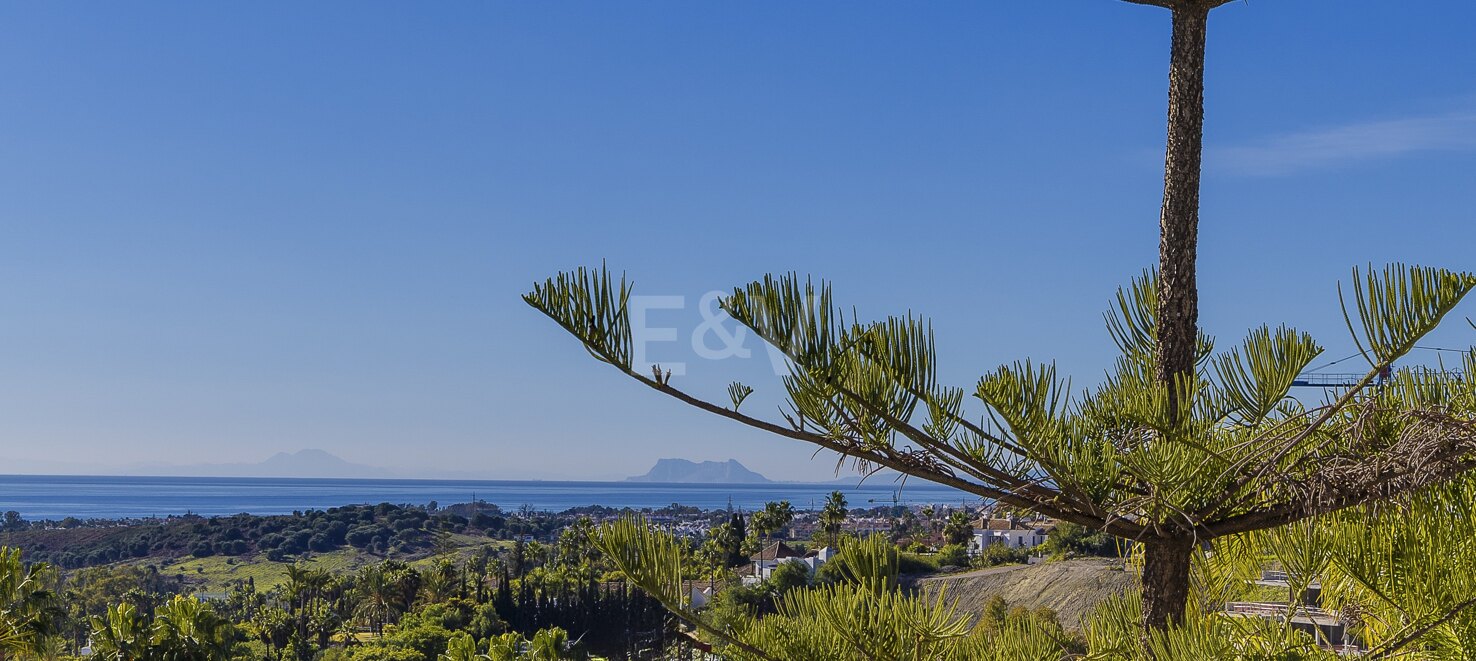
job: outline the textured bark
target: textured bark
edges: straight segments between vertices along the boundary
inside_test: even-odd
[[[1158,332],[1157,379],[1170,384],[1176,376],[1193,374],[1197,356],[1197,320],[1198,304],[1196,274],[1197,235],[1203,125],[1204,64],[1208,7],[1191,2],[1173,8],[1173,16],[1164,190],[1160,221],[1161,229],[1157,325]],[[1176,397],[1170,396],[1171,409],[1177,411]]]
[[[1183,621],[1190,585],[1190,564],[1193,545],[1192,538],[1186,537],[1182,539],[1158,540],[1144,544],[1145,560],[1142,579],[1143,621],[1145,630],[1160,630]]]
[[[1160,382],[1172,385],[1176,379],[1194,374],[1198,350],[1196,258],[1203,124],[1203,94],[1207,19],[1211,4],[1188,1],[1172,5],[1172,31],[1164,189],[1160,220],[1160,254],[1158,294],[1156,376]],[[1186,532],[1180,537],[1165,537],[1146,543],[1142,594],[1145,631],[1160,630],[1182,622],[1188,598],[1192,534]],[[1170,388],[1169,406],[1173,416],[1179,416],[1178,388]]]

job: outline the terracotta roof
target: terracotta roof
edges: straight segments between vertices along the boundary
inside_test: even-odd
[[[987,530],[1002,531],[1047,530],[1054,527],[1054,521],[1024,521],[998,518],[981,519],[979,527]]]
[[[781,559],[788,558],[799,558],[804,556],[782,542],[775,542],[754,555],[750,559],[755,562]]]

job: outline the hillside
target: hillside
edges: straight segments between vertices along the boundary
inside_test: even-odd
[[[236,565],[263,562],[290,564],[312,557],[336,554],[371,561],[388,557],[416,559],[448,546],[491,545],[511,535],[504,516],[491,505],[481,505],[472,513],[468,505],[432,512],[423,508],[383,504],[372,506],[354,506],[273,516],[238,515],[208,518],[192,515],[152,520],[82,522],[69,520],[57,528],[45,523],[17,525],[0,532],[0,545],[20,548],[29,560],[47,562],[67,570],[123,562],[164,565],[192,562],[201,566],[211,563]],[[548,532],[537,528],[530,533]]]
[[[999,595],[1011,606],[1039,607],[1046,606],[1056,611],[1063,626],[1077,630],[1095,606],[1108,597],[1123,592],[1135,583],[1133,575],[1121,569],[1122,561],[1092,558],[1061,561],[1029,566],[1015,565],[990,568],[959,574],[922,579],[918,583],[919,589],[928,594],[942,586],[949,599],[958,599],[961,610],[977,616],[990,596]]]
[[[709,483],[728,484],[751,483],[769,483],[770,479],[748,469],[736,460],[730,459],[725,462],[710,461],[694,462],[683,459],[664,458],[659,460],[646,474],[627,478],[627,481],[673,483]]]

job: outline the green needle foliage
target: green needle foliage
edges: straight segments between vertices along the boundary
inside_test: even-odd
[[[1476,529],[1476,481],[1468,477],[1393,501],[1369,505],[1291,529],[1263,534],[1261,549],[1279,559],[1294,555],[1303,558],[1289,574],[1305,582],[1320,578],[1324,604],[1342,613],[1355,631],[1370,644],[1372,657],[1400,655],[1419,659],[1476,659]]]
[[[1049,363],[1015,362],[982,376],[972,388],[939,383],[931,323],[912,314],[867,320],[834,303],[829,285],[792,275],[770,275],[734,290],[721,304],[729,315],[788,358],[789,372],[779,378],[787,402],[778,421],[738,412],[749,391],[731,391],[729,408],[677,388],[659,366],[632,366],[628,284],[602,268],[560,274],[536,286],[524,299],[576,337],[595,357],[678,401],[752,427],[831,450],[863,472],[887,468],[1136,542],[1142,554],[1143,653],[1167,657],[1187,649],[1167,638],[1169,625],[1200,626],[1197,614],[1188,613],[1191,564],[1198,551],[1218,539],[1244,535],[1404,497],[1449,482],[1476,466],[1476,414],[1469,396],[1476,373],[1403,372],[1385,384],[1381,379],[1476,286],[1476,275],[1396,264],[1354,273],[1344,307],[1346,324],[1372,369],[1339,397],[1308,407],[1287,395],[1295,378],[1322,350],[1309,335],[1285,327],[1252,329],[1242,343],[1223,352],[1199,329],[1196,266],[1207,20],[1211,11],[1230,0],[1127,0],[1168,9],[1172,15],[1167,137],[1158,267],[1119,292],[1107,315],[1107,330],[1121,351],[1114,369],[1095,387],[1076,391]],[[1206,633],[1224,626],[1218,620],[1201,626]],[[974,395],[973,411],[965,411],[965,393]]]
[[[1087,630],[1092,659],[1337,659],[1309,635],[1271,619],[1224,615],[1218,604],[1249,598],[1250,581],[1260,577],[1263,568],[1274,567],[1285,573],[1287,586],[1282,619],[1299,616],[1326,624],[1344,623],[1367,647],[1363,658],[1431,661],[1476,658],[1476,478],[1468,476],[1392,500],[1372,503],[1286,526],[1222,538],[1211,551],[1195,554],[1193,597],[1196,602],[1183,626],[1152,634],[1145,648],[1137,622],[1142,610],[1135,594],[1103,603]],[[1295,598],[1314,585],[1321,585],[1321,609],[1304,609]]]
[[[1122,349],[1114,371],[1097,387],[1077,391],[1048,364],[1020,361],[982,376],[973,391],[980,413],[964,411],[962,389],[938,383],[932,325],[913,315],[864,322],[833,303],[830,286],[791,275],[771,276],[736,289],[721,302],[728,314],[787,356],[792,369],[780,379],[787,401],[780,421],[763,420],[707,401],[611,359],[624,373],[670,396],[741,423],[835,451],[865,471],[884,467],[1139,542],[1151,553],[1166,547],[1189,556],[1196,545],[1395,498],[1447,482],[1476,464],[1476,372],[1397,371],[1394,378],[1376,385],[1377,378],[1403,357],[1476,287],[1476,276],[1433,268],[1393,265],[1380,270],[1355,270],[1350,328],[1369,353],[1371,369],[1359,383],[1335,398],[1309,408],[1289,396],[1292,381],[1322,350],[1309,335],[1286,327],[1253,329],[1240,345],[1215,354],[1211,338],[1202,337],[1196,373],[1166,384],[1154,378],[1157,284],[1151,271],[1120,292],[1108,317],[1108,330]],[[627,313],[612,292],[628,297],[629,288],[602,269],[555,277],[528,294],[526,301],[570,331],[596,356],[625,356],[631,341]]]
[[[669,610],[704,633],[723,643],[723,657],[745,661],[955,660],[1016,661],[1060,659],[1068,652],[1062,632],[1016,624],[988,634],[974,625],[941,590],[929,597],[905,593],[897,580],[898,552],[882,535],[847,542],[832,561],[840,565],[843,582],[787,591],[776,603],[776,612],[763,618],[747,618],[727,626],[712,622],[692,607],[682,592],[682,542],[667,533],[656,531],[639,518],[628,518],[602,526],[596,543],[623,575],[662,602]]]
[[[554,318],[570,333],[588,340],[585,344],[595,358],[629,371],[631,356],[631,338],[628,306],[630,287],[623,278],[617,283],[612,281],[607,270],[602,267],[599,271],[581,268],[572,273],[560,274],[534,289],[525,299],[541,309],[560,310],[560,315]]]
[[[1139,624],[1142,607],[1139,595],[1130,594],[1103,602],[1088,627],[1087,635],[1090,651],[1084,658],[1107,661],[1196,661],[1211,660],[1258,661],[1290,661],[1333,660],[1339,658],[1334,652],[1322,649],[1310,635],[1273,619],[1234,616],[1191,610],[1179,626],[1160,631],[1152,631],[1145,636]]]
[[[732,410],[737,411],[743,402],[753,392],[753,388],[744,384],[735,381],[729,385],[728,391],[732,405]]]

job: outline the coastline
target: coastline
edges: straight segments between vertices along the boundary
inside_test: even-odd
[[[858,484],[766,482],[737,484],[526,480],[439,480],[396,478],[364,478],[0,475],[0,512],[15,510],[29,520],[150,518],[189,513],[210,516],[241,514],[271,515],[352,505],[387,503],[417,505],[479,502],[494,504],[509,512],[526,506],[539,511],[556,512],[578,507],[601,506],[614,508],[657,509],[675,504],[710,510],[732,507],[751,511],[770,501],[789,500],[796,509],[813,509],[830,491],[842,491],[856,508],[895,504],[905,505],[978,503],[978,497],[946,487],[911,480],[902,486],[878,481]]]

